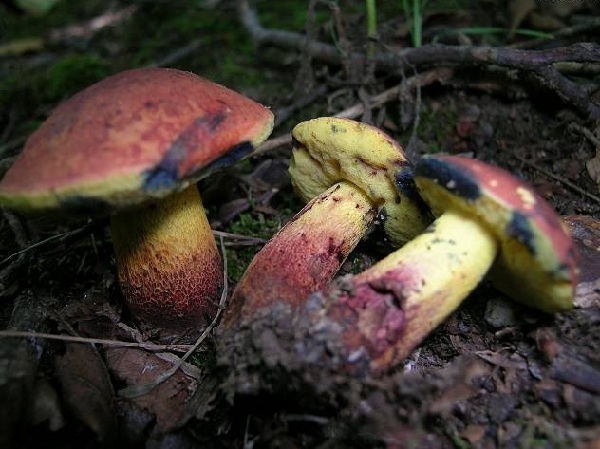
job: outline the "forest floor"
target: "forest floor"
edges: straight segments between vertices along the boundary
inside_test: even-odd
[[[302,207],[289,182],[290,131],[297,122],[340,113],[378,126],[403,145],[412,159],[439,152],[473,157],[505,169],[529,182],[560,214],[600,217],[600,47],[570,47],[565,58],[555,49],[600,39],[600,4],[592,1],[570,2],[430,1],[422,12],[423,42],[462,48],[493,46],[509,51],[480,62],[472,52],[459,55],[417,53],[401,1],[379,5],[377,39],[366,39],[364,2],[252,2],[262,25],[243,21],[235,1],[92,1],[59,3],[48,13],[37,18],[0,3],[0,177],[16,158],[26,140],[59,102],[106,76],[129,68],[155,65],[188,70],[232,88],[270,107],[275,113],[277,145],[261,147],[255,155],[199,184],[213,230],[228,233],[224,238],[230,292],[257,250]],[[174,374],[148,392],[134,390],[168,371],[188,347],[157,351],[157,332],[139,328],[122,306],[122,297],[116,281],[114,256],[106,217],[22,217],[5,210],[0,218],[0,324],[4,330],[30,332],[23,337],[0,336],[0,447],[7,448],[47,447],[210,448],[384,447],[393,448],[600,448],[600,282],[593,280],[577,293],[575,309],[552,316],[517,305],[485,282],[386,379],[374,380],[369,395],[340,407],[304,407],[286,397],[252,398],[224,406],[215,403],[215,337],[211,334]],[[341,267],[344,274],[363,270],[389,250],[372,236],[364,240]],[[300,36],[305,35],[338,51],[309,53]],[[352,58],[374,49],[374,55],[393,55],[408,49],[405,60]],[[600,234],[579,243],[598,253]],[[547,35],[507,34],[509,28],[544,31]],[[90,338],[86,343],[66,341],[74,337]],[[271,30],[290,32],[287,41]],[[588,276],[600,274],[597,264]],[[534,51],[546,52],[537,60]]]

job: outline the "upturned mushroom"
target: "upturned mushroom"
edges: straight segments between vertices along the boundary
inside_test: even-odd
[[[26,213],[55,211],[98,214],[111,211],[111,229],[117,262],[118,276],[127,303],[137,317],[170,328],[196,326],[216,312],[216,302],[222,286],[222,263],[195,182],[219,168],[231,164],[250,152],[253,147],[268,137],[273,127],[273,115],[267,108],[236,92],[187,72],[162,68],[142,68],[119,73],[85,89],[57,107],[39,129],[30,136],[22,152],[0,183],[0,205]]]
[[[415,181],[421,195],[438,217],[426,231],[364,272],[337,280],[322,293],[312,298],[302,320],[306,329],[300,354],[307,353],[325,339],[329,341],[328,351],[322,351],[319,357],[310,351],[311,363],[322,357],[318,362],[334,369],[361,375],[382,373],[394,367],[452,312],[477,285],[489,270],[494,285],[517,301],[546,312],[557,312],[572,308],[576,271],[572,241],[554,210],[526,184],[503,170],[476,160],[450,156],[430,156],[418,161],[415,170]],[[335,347],[337,352],[333,355],[330,347]]]
[[[415,165],[415,181],[420,193],[438,218],[421,234],[364,272],[338,278],[320,292],[313,293],[294,308],[284,301],[274,301],[270,306],[256,309],[249,320],[244,315],[239,322],[236,344],[224,347],[220,361],[234,360],[233,388],[238,395],[255,394],[260,391],[297,392],[311,400],[324,395],[333,401],[344,400],[352,378],[373,378],[393,370],[418,344],[456,308],[489,271],[496,286],[520,302],[547,312],[556,312],[571,308],[577,275],[572,240],[554,210],[528,186],[505,171],[479,161],[451,156],[425,157]]]
[[[379,129],[367,124],[343,118],[323,117],[303,122],[295,126],[292,132],[294,143],[290,169],[291,180],[296,191],[308,204],[257,253],[236,287],[232,297],[230,311],[225,321],[227,326],[239,320],[240,313],[251,316],[257,309],[270,307],[275,301],[286,301],[294,307],[301,303],[310,293],[322,289],[328,284],[348,255],[362,239],[377,216],[382,217],[384,230],[395,246],[422,231],[430,221],[430,215],[418,196],[410,174],[411,167],[400,145]]]

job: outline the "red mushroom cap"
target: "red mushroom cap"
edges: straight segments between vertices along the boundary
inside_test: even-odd
[[[16,209],[50,209],[60,206],[89,209],[103,203],[111,208],[132,205],[153,197],[161,197],[181,189],[204,175],[209,164],[226,164],[248,153],[255,142],[262,141],[272,130],[273,116],[270,110],[234,91],[188,72],[163,68],[140,68],[119,73],[89,87],[58,106],[47,120],[28,140],[20,156],[0,183],[0,202]]]
[[[497,236],[500,251],[491,275],[496,287],[525,304],[550,312],[572,308],[574,286],[576,282],[576,266],[572,241],[558,215],[548,203],[534,192],[532,188],[506,171],[477,160],[445,155],[423,157],[415,167],[415,180],[421,194],[437,216],[445,210],[452,209],[476,217]]]

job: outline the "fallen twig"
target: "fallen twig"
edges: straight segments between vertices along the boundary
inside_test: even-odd
[[[23,244],[23,248],[9,255],[0,261],[0,266],[7,262],[16,257],[21,256],[36,248],[42,247],[48,244],[58,241],[64,241],[66,238],[82,234],[92,228],[96,226],[96,224],[92,222],[93,223],[88,223],[76,229],[66,232],[58,234],[53,235],[47,238],[29,245],[25,246]],[[6,214],[9,212],[3,212]]]
[[[15,274],[24,265],[27,260],[27,256],[24,252],[20,252],[16,258],[7,266],[1,269],[0,270],[0,298],[8,296],[13,293],[16,285],[19,285],[15,281]],[[27,246],[27,238],[23,229],[19,221],[15,215],[5,210],[0,210],[3,216],[11,230],[16,243],[21,247]],[[0,265],[2,265],[10,259],[10,257],[0,261]]]
[[[437,68],[406,79],[403,83],[397,85],[369,98],[366,103],[369,108],[374,108],[379,107],[386,103],[397,99],[402,88],[408,88],[410,89],[431,84],[438,81],[443,82],[449,79],[452,75],[453,71],[449,68]],[[252,157],[257,157],[282,146],[291,144],[291,135],[287,133],[265,141],[252,153]],[[365,102],[361,101],[333,115],[336,117],[354,119],[360,116],[364,113],[366,107]]]
[[[503,47],[446,46],[438,45],[426,45],[416,48],[412,47],[378,54],[372,57],[378,71],[396,72],[407,67],[421,67],[435,65],[473,65],[482,66],[491,65],[531,72],[541,84],[555,91],[562,100],[578,109],[586,118],[593,119],[600,118],[600,106],[592,101],[590,97],[591,89],[587,86],[576,84],[561,74],[552,64],[560,62],[600,62],[600,45],[593,43],[579,43],[568,46],[541,50],[527,50]],[[239,14],[241,22],[250,34],[257,45],[269,45],[300,50],[307,48],[313,59],[332,64],[342,64],[342,58],[354,64],[365,65],[367,56],[358,52],[342,55],[335,46],[315,41],[308,42],[303,34],[283,30],[266,28],[262,26],[255,11],[251,8],[247,0],[239,0]]]
[[[115,11],[108,11],[85,22],[61,28],[54,29],[49,32],[48,38],[50,42],[54,43],[75,38],[79,39],[84,38],[89,38],[101,30],[107,27],[116,25],[131,18],[138,9],[138,5],[131,5]]]
[[[565,178],[554,173],[528,160],[517,154],[514,155],[518,160],[522,162],[545,175],[555,180],[560,182],[575,191],[582,195],[587,197],[600,204],[600,198],[596,195],[592,194],[581,188],[574,183]]]
[[[87,231],[98,226],[99,225],[95,220],[76,229],[62,233],[53,235],[45,239],[26,246],[19,250],[9,255],[0,261],[1,266],[16,257],[20,257],[33,250],[56,242],[60,242],[70,237],[82,235],[87,235]],[[238,240],[237,244],[262,244],[266,242],[265,240],[255,237],[236,234],[213,230],[213,234],[220,237],[228,238]],[[3,212],[7,216],[8,212]]]
[[[600,140],[599,138],[595,136],[593,132],[587,128],[578,124],[578,123],[573,122],[569,124],[569,128],[577,131],[582,134],[593,144],[595,148],[600,149]]]
[[[17,331],[9,330],[0,330],[0,338],[19,338],[57,340],[67,342],[90,344],[98,344],[107,346],[122,347],[130,347],[148,350],[153,352],[164,351],[169,351],[184,352],[190,349],[192,345],[160,345],[152,343],[128,342],[116,340],[93,338],[38,332]]]
[[[258,245],[263,244],[267,242],[267,240],[262,238],[232,233],[220,231],[212,230],[213,234],[218,237],[230,239],[235,240],[231,244],[225,243],[225,246],[246,245]]]

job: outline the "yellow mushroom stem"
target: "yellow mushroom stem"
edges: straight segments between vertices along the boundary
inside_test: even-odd
[[[111,232],[116,255],[118,278],[127,303],[135,316],[156,322],[167,323],[170,328],[188,327],[203,324],[216,313],[217,303],[222,287],[222,262],[195,183],[181,192],[169,196],[162,200],[138,209],[125,211],[111,217]]]
[[[405,358],[427,335],[455,310],[467,295],[476,287],[493,263],[497,250],[497,243],[493,235],[475,219],[453,212],[447,212],[441,216],[420,235],[367,270],[350,278],[342,278],[337,286],[332,284],[331,289],[342,287],[343,292],[328,313],[329,319],[337,322],[344,321],[344,339],[351,354],[367,350],[370,362],[370,372],[377,373],[390,369]],[[347,320],[349,309],[353,311],[357,321],[352,325]]]
[[[340,182],[335,184],[326,191],[313,199],[280,230],[255,256],[234,291],[229,312],[225,322],[226,327],[237,322],[241,314],[247,316],[260,308],[269,307],[276,301],[285,301],[295,306],[299,304],[311,293],[325,287],[336,273],[348,255],[356,246],[367,231],[377,213],[377,209],[363,192],[349,182]]]

